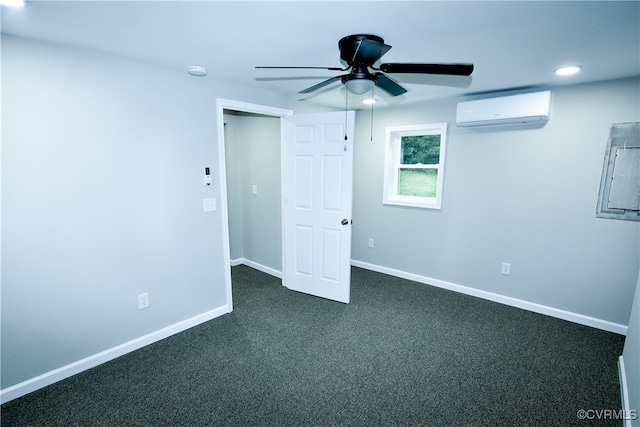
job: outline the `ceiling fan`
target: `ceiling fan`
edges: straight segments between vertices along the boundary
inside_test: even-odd
[[[428,74],[462,76],[470,76],[474,69],[473,64],[467,63],[382,63],[377,67],[373,66],[383,55],[391,49],[390,45],[385,44],[383,39],[379,36],[366,34],[357,34],[344,37],[338,43],[341,58],[348,66],[344,68],[336,67],[277,66],[259,66],[255,68],[266,69],[322,69],[332,71],[347,71],[349,73],[333,77],[303,90],[298,93],[310,93],[340,80],[346,87],[349,92],[360,95],[370,91],[375,85],[393,96],[398,96],[408,91],[386,75],[395,73]]]

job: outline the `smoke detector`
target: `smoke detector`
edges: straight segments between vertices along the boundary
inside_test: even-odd
[[[192,66],[188,67],[188,73],[194,76],[206,76],[207,72],[206,68],[198,66]]]

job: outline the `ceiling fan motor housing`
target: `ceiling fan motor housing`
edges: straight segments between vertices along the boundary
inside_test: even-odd
[[[341,79],[343,83],[350,80],[359,79],[368,79],[373,81],[377,80],[376,76],[369,72],[366,66],[358,65],[354,65],[349,73],[341,76]]]
[[[361,46],[362,41],[371,41],[378,46],[385,46],[384,41],[381,37],[374,35],[360,34],[343,37],[338,44],[341,59],[349,65],[372,65],[381,57],[383,53],[379,48],[375,49],[371,52],[366,52]]]

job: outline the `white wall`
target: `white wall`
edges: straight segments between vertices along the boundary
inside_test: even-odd
[[[226,149],[229,210],[231,260],[249,261],[250,265],[264,267],[273,272],[281,272],[282,268],[281,160],[280,117],[248,115],[233,115],[229,114],[225,116],[226,128]],[[257,194],[253,194],[253,185],[257,186]]]
[[[640,270],[639,270],[631,314],[629,321],[629,326],[625,342],[622,358],[627,389],[626,390],[629,405],[626,409],[628,412],[634,410],[636,417],[630,423],[635,427],[640,427]]]
[[[269,105],[284,105],[283,101],[266,93],[141,64],[79,49],[33,42],[2,34],[2,354],[2,391],[124,345],[193,318],[202,320],[225,312],[226,299],[224,250],[221,244],[223,226],[220,211],[203,214],[203,197],[220,198],[216,119],[216,97]],[[205,188],[201,181],[204,166],[213,167],[214,185]],[[149,292],[151,308],[138,310],[137,294]]]
[[[373,138],[370,142],[370,113],[364,109],[357,116],[354,192],[353,259],[358,262],[463,286],[611,323],[615,327],[627,325],[638,272],[639,246],[637,240],[640,223],[596,219],[595,210],[604,155],[610,125],[617,122],[639,121],[639,79],[626,79],[589,85],[563,87],[553,90],[552,120],[541,129],[506,129],[478,130],[457,128],[455,124],[456,99],[444,100],[415,105],[376,110],[374,114]],[[389,126],[449,122],[448,146],[442,211],[382,205],[385,126]],[[511,263],[511,276],[501,275],[501,262]],[[375,248],[367,248],[368,238],[375,238]]]
[[[236,117],[225,113],[224,118],[225,158],[227,193],[228,224],[229,232],[230,260],[237,260],[243,258],[243,229],[242,224],[244,215],[242,209],[242,187],[239,151],[241,147],[238,141],[235,123]]]

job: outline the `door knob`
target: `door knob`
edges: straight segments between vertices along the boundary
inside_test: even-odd
[[[342,225],[347,225],[349,224],[349,220],[345,218],[345,220],[344,218],[341,222]]]

